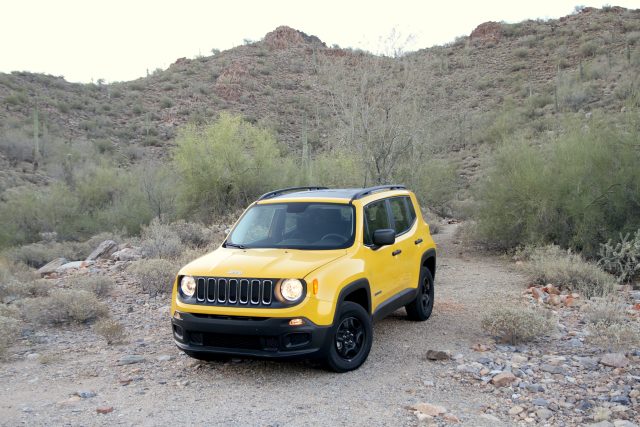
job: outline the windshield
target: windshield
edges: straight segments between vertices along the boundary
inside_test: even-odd
[[[353,243],[355,227],[354,220],[354,209],[352,205],[328,203],[298,202],[282,203],[255,205],[247,211],[231,233],[225,244],[230,247],[255,248],[333,249],[347,248]]]

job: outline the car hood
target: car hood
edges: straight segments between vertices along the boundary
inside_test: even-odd
[[[313,271],[343,256],[348,252],[344,249],[336,250],[309,250],[287,249],[240,249],[220,247],[215,251],[193,261],[181,269],[180,275],[206,276],[217,277],[280,278],[303,278]]]

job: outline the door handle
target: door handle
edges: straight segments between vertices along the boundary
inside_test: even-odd
[[[396,250],[392,252],[392,256],[394,256],[399,255],[402,251],[399,249]]]
[[[413,242],[415,243],[413,244],[417,245],[423,242],[423,239],[421,238],[419,238]]]

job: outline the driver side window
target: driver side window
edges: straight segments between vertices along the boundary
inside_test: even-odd
[[[365,230],[364,231],[364,245],[372,245],[373,241],[373,235],[376,230],[383,229],[387,229],[391,228],[385,200],[380,200],[367,205],[364,209]]]

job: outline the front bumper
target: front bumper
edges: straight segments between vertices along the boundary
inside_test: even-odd
[[[325,343],[330,335],[331,326],[319,326],[306,319],[303,326],[289,326],[290,318],[279,318],[237,317],[190,313],[180,312],[180,318],[172,317],[172,325],[174,340],[179,348],[186,351],[270,358],[309,358],[322,357],[326,348]]]

